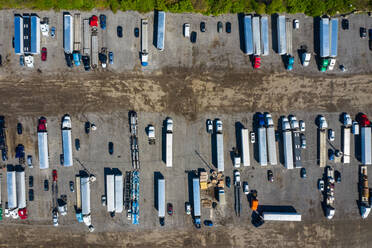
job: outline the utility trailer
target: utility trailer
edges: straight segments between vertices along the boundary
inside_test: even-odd
[[[85,56],[89,56],[90,52],[90,42],[91,44],[90,30],[89,19],[84,19],[83,22],[83,55]]]
[[[261,39],[262,51],[262,55],[266,56],[269,55],[269,37],[268,18],[267,16],[263,16],[262,18],[261,16]]]
[[[250,166],[250,161],[249,144],[249,134],[248,129],[244,128],[242,128],[241,131],[241,147],[242,153],[241,151],[243,165],[246,166]]]
[[[286,19],[284,15],[278,15],[277,20],[277,39],[278,45],[277,43],[278,54],[280,55],[284,55],[287,53],[287,49],[286,44],[287,46],[286,37]]]
[[[244,21],[243,25],[244,29],[244,48],[245,54],[249,55],[253,54],[253,44],[252,25],[252,17],[249,15],[245,15],[244,17]]]

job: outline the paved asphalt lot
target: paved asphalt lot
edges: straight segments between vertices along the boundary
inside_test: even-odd
[[[115,14],[110,11],[81,13],[82,19],[87,18],[94,14],[105,14],[107,18],[107,29],[103,32],[99,27],[99,49],[106,45],[109,51],[114,51],[114,65],[109,65],[107,70],[115,72],[124,72],[133,71],[145,73],[168,68],[199,68],[203,69],[220,68],[249,71],[253,70],[251,59],[248,55],[244,55],[242,51],[240,26],[237,15],[225,15],[214,17],[195,14],[173,14],[167,13],[166,18],[165,47],[164,51],[157,50],[153,44],[154,39],[153,34],[154,27],[153,20],[154,13],[142,14],[135,12],[119,12]],[[339,45],[336,69],[326,74],[343,73],[337,68],[341,63],[348,68],[348,73],[366,73],[371,72],[372,52],[368,50],[368,39],[360,39],[359,32],[360,27],[372,28],[371,18],[366,15],[353,15],[348,17],[350,24],[350,30],[341,30],[341,19],[339,25]],[[56,26],[56,38],[46,37],[41,37],[41,47],[45,46],[48,50],[48,62],[42,62],[39,56],[35,56],[35,68],[22,70],[26,74],[31,73],[39,69],[44,73],[61,73],[78,71],[83,72],[83,67],[69,69],[66,65],[63,52],[63,17],[62,12],[37,12],[40,18],[49,17],[50,27]],[[300,22],[300,29],[293,31],[293,51],[295,58],[295,63],[293,73],[310,75],[316,73],[322,76],[318,69],[313,55],[309,68],[301,67],[298,50],[302,45],[306,45],[309,51],[315,56],[318,52],[318,30],[317,26],[318,20],[301,14],[286,16],[291,19],[297,18]],[[0,24],[3,28],[3,32],[0,36],[0,51],[3,57],[4,65],[9,65],[6,69],[20,73],[19,56],[15,56],[11,45],[14,32],[13,15],[23,11],[1,11]],[[284,71],[283,58],[274,51],[276,36],[275,29],[271,29],[275,18],[271,17],[269,23],[270,55],[262,58],[262,71]],[[149,65],[145,68],[141,66],[139,57],[140,47],[140,38],[134,38],[134,27],[140,28],[140,18],[149,18]],[[194,44],[188,39],[183,36],[183,23],[191,23],[191,31],[197,32],[197,42]],[[232,32],[229,34],[225,32],[225,22],[232,22]],[[221,34],[217,32],[217,21],[223,21],[224,30]],[[119,24],[123,27],[123,38],[118,38],[116,29]],[[206,22],[206,33],[200,33],[200,21]]]
[[[167,116],[153,113],[138,113],[140,159],[141,163],[140,176],[141,180],[140,191],[140,225],[136,226],[130,224],[126,217],[126,213],[118,214],[112,219],[104,206],[101,205],[101,195],[105,193],[104,176],[104,167],[117,168],[123,172],[131,170],[128,116],[127,112],[116,112],[108,114],[93,114],[72,116],[72,137],[81,139],[81,151],[73,150],[74,164],[73,168],[64,168],[59,165],[59,157],[62,152],[60,124],[61,117],[48,116],[48,133],[50,164],[50,169],[41,171],[38,165],[37,153],[36,118],[25,118],[7,120],[9,150],[14,151],[15,146],[20,143],[25,145],[26,153],[34,156],[34,169],[26,168],[26,185],[28,185],[28,175],[34,175],[35,202],[28,202],[29,219],[24,221],[5,218],[3,223],[30,223],[52,225],[51,213],[52,207],[52,191],[44,192],[43,187],[43,179],[49,179],[50,187],[52,180],[51,171],[56,168],[59,174],[58,181],[59,195],[68,194],[68,215],[60,218],[60,225],[66,225],[77,230],[87,230],[75,220],[74,207],[76,200],[75,194],[70,192],[68,184],[82,168],[77,161],[77,158],[92,173],[97,176],[97,181],[91,185],[92,222],[97,231],[116,231],[136,228],[147,229],[160,228],[154,201],[154,184],[155,172],[160,172],[166,180],[166,201],[174,204],[174,216],[166,216],[166,224],[163,228],[168,229],[191,226],[192,222],[191,217],[186,215],[184,209],[185,204],[189,199],[187,171],[213,168],[212,159],[212,138],[206,131],[205,122],[207,118],[219,118],[223,121],[224,137],[225,175],[233,178],[233,168],[230,153],[236,145],[236,123],[240,123],[252,131],[252,113],[244,113],[231,116],[227,115],[216,116],[206,115],[192,122],[186,121],[183,117],[173,116],[174,128],[173,168],[166,168],[162,158],[162,124]],[[286,170],[282,163],[276,166],[261,167],[254,158],[252,151],[257,152],[257,147],[251,147],[251,167],[240,167],[242,181],[247,181],[252,189],[257,189],[260,204],[267,206],[293,206],[300,214],[302,212],[304,221],[325,218],[321,206],[322,197],[317,188],[317,182],[324,170],[317,165],[317,131],[315,123],[316,113],[291,113],[306,122],[307,149],[302,150],[303,165],[307,171],[308,179],[300,178],[300,169]],[[354,155],[354,138],[351,140],[352,161],[349,165],[329,163],[342,173],[342,182],[336,185],[336,214],[334,219],[360,218],[359,211],[356,202],[358,195],[357,183],[359,162]],[[251,213],[246,196],[241,192],[242,209],[240,218],[235,216],[233,187],[227,190],[227,206],[213,210],[202,208],[202,220],[211,219],[218,225],[249,222]],[[336,131],[336,140],[328,144],[328,148],[334,147],[340,150],[341,142],[341,124],[339,120],[339,113],[324,113],[330,127]],[[156,145],[149,146],[145,128],[150,123],[156,127]],[[98,130],[88,135],[84,133],[84,124],[87,119],[97,125]],[[16,135],[16,124],[19,120],[25,128],[22,135]],[[267,169],[273,170],[275,178],[273,184],[267,181]],[[108,154],[108,144],[111,140],[114,144],[114,155]],[[2,182],[2,192],[4,201],[6,201],[6,183]],[[13,153],[7,163],[16,164]],[[281,115],[273,114],[275,125]],[[280,143],[277,143],[278,152],[281,151]]]

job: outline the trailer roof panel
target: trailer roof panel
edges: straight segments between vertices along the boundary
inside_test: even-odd
[[[21,209],[26,208],[26,195],[25,176],[25,172],[23,171],[17,171],[16,174],[16,184],[17,194],[18,208]]]
[[[320,57],[328,57],[330,54],[330,41],[329,34],[330,36],[329,25],[329,19],[327,18],[322,18],[320,21]]]

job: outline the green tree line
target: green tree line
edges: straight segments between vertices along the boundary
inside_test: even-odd
[[[47,10],[51,9],[58,10],[91,10],[95,8],[100,9],[110,9],[114,12],[119,10],[124,11],[130,10],[142,12],[146,12],[153,11],[154,9],[167,11],[176,13],[187,12],[196,12],[208,15],[218,15],[228,13],[250,13],[254,12],[258,14],[265,14],[281,13],[285,12],[290,13],[304,13],[310,16],[319,16],[325,14],[333,15],[339,13],[347,13],[356,10],[360,10],[365,11],[372,10],[372,0],[0,0],[0,9],[21,8],[26,8],[38,10]]]

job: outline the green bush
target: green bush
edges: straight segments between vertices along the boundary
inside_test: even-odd
[[[272,0],[272,2],[271,3],[267,5],[266,9],[266,13],[268,14],[281,13],[286,11],[286,8],[284,3],[283,0]]]

